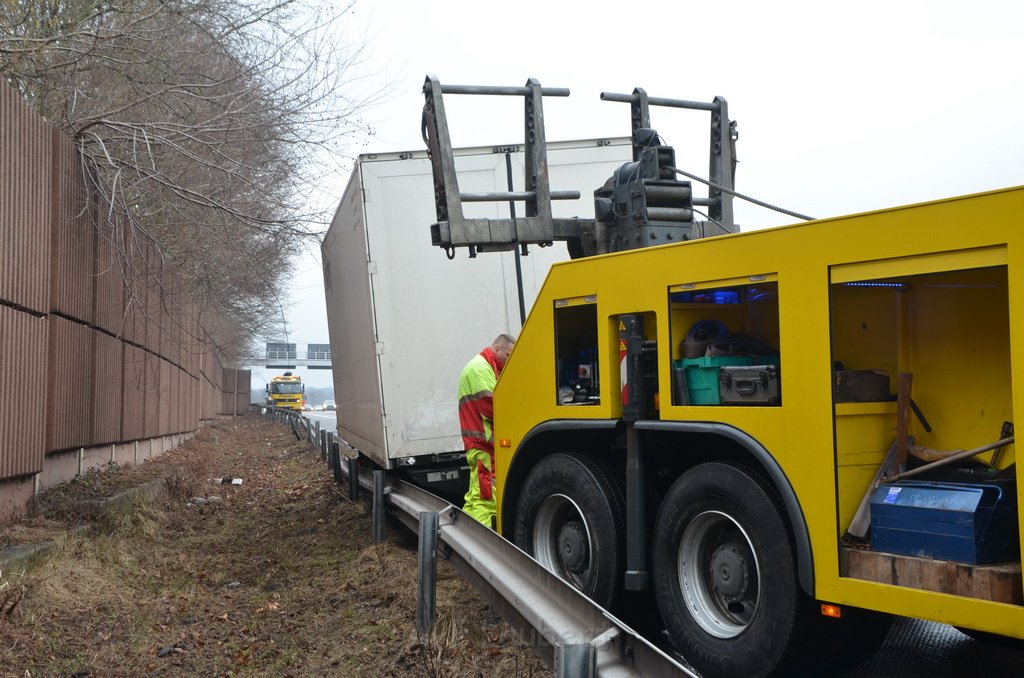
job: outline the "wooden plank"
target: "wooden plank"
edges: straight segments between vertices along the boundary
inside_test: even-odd
[[[840,576],[894,585],[1016,605],[1024,605],[1024,586],[1021,563],[989,565],[974,565],[891,554],[847,547],[842,547],[840,553]]]
[[[908,373],[900,373],[898,377],[897,392],[897,421],[896,444],[896,467],[901,471],[907,461],[909,446],[908,433],[909,415],[913,375]]]

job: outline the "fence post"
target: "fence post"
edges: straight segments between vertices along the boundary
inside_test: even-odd
[[[560,644],[555,647],[554,672],[558,678],[593,678],[597,675],[596,668],[596,654],[595,647],[590,643],[580,643],[578,644]]]
[[[417,634],[428,634],[433,630],[436,619],[436,566],[439,517],[438,512],[419,512],[418,582],[417,609]]]
[[[385,476],[383,470],[373,470],[373,488],[374,492],[372,509],[373,517],[374,544],[381,544],[385,539],[384,502],[384,484]]]
[[[336,485],[340,485],[342,481],[341,459],[340,452],[340,443],[336,439],[331,446],[331,451],[333,475],[334,481]]]

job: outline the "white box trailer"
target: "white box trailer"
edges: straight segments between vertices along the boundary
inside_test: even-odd
[[[462,366],[501,332],[517,335],[521,323],[514,251],[449,262],[443,249],[431,246],[430,225],[436,221],[431,161],[426,151],[361,155],[322,246],[322,254],[339,436],[380,467],[407,469],[418,482],[459,481],[457,472],[436,470],[446,463],[461,463],[463,451],[457,414],[457,379]],[[552,202],[554,217],[593,217],[593,191],[603,185],[617,167],[632,159],[629,137],[548,143],[550,189],[580,191],[581,199]],[[524,158],[518,146],[457,149],[455,153],[461,192],[508,191],[506,153],[512,160],[513,190],[523,190]],[[552,263],[569,258],[564,242],[546,248],[532,247],[521,260],[523,295],[529,310]],[[508,217],[508,203],[465,203],[466,217]],[[516,214],[523,216],[524,205],[519,203]]]

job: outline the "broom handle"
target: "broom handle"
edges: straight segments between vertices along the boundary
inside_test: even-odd
[[[880,482],[887,483],[911,477],[940,466],[971,457],[993,449],[1009,445],[1014,443],[1014,436],[1010,436],[996,442],[969,450],[958,452],[950,456],[907,471],[883,478]]]

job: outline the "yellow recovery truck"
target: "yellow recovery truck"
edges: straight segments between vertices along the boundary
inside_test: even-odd
[[[451,87],[427,77],[424,119],[435,168],[439,221],[432,226],[433,243],[453,253],[460,246],[475,253],[565,239],[576,260],[553,265],[494,392],[499,531],[607,609],[630,620],[660,615],[660,627],[688,661],[708,676],[797,675],[848,668],[879,647],[894,614],[952,624],[971,634],[1024,639],[1019,498],[1012,424],[1024,402],[1024,187],[740,234],[731,221],[733,125],[721,98],[707,104],[648,97],[644,91],[601,97],[632,104],[635,158],[595,193],[595,220],[569,224],[550,219],[543,151],[541,96],[563,94],[530,81],[523,88]],[[532,191],[488,197],[526,202],[525,218],[464,220],[457,183],[447,173],[449,140],[441,93],[518,95],[526,99],[528,147],[533,139]],[[649,105],[706,110],[712,114],[710,195],[694,199],[690,183],[677,181],[672,152],[649,127]]]
[[[272,407],[297,410],[302,411],[305,403],[304,392],[304,385],[301,381],[301,377],[290,372],[286,372],[282,375],[276,375],[272,377],[266,387],[267,395],[267,403]]]

